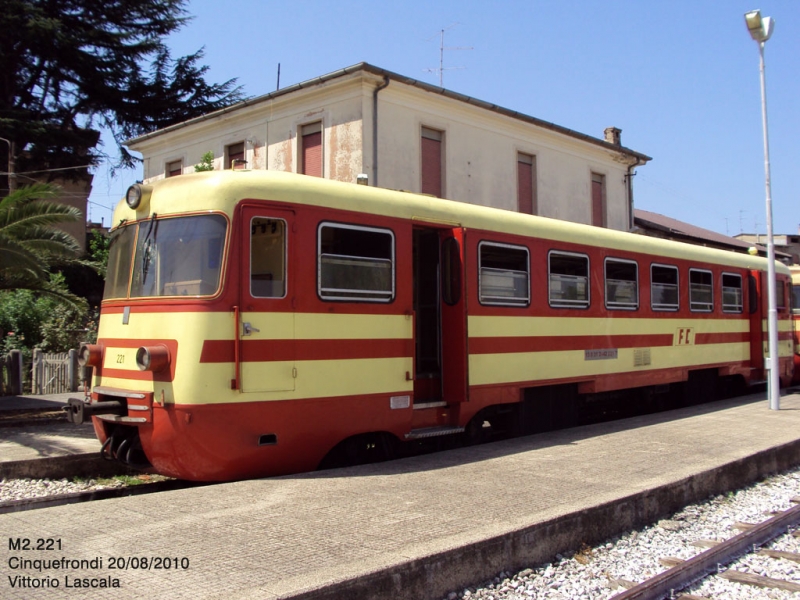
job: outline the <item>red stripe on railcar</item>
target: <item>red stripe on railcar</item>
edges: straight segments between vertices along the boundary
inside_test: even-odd
[[[241,345],[241,362],[265,362],[287,360],[344,360],[382,358],[413,358],[414,344],[413,339],[404,339],[288,340],[242,340]],[[201,352],[200,363],[229,363],[234,361],[234,340],[205,340]]]
[[[579,336],[541,336],[519,337],[485,337],[469,338],[469,354],[492,354],[532,352],[568,351],[573,350],[640,347],[671,346],[673,342],[673,334],[655,334],[651,335]]]

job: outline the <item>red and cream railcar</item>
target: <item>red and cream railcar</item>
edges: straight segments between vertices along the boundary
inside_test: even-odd
[[[698,374],[741,377],[746,382],[763,379],[765,316],[761,300],[766,267],[764,259],[434,198],[283,173],[228,171],[177,177],[133,188],[117,208],[97,344],[81,350],[86,363],[95,367],[90,404],[73,400],[72,420],[92,419],[107,454],[167,475],[194,480],[227,480],[314,470],[331,450],[350,440],[410,440],[465,431],[477,436],[502,414],[534,422],[559,405],[562,397],[690,381]],[[785,384],[791,379],[793,343],[787,293],[780,318],[780,370]],[[779,280],[788,282],[789,270],[778,265]]]
[[[794,384],[800,384],[800,265],[794,265],[790,267],[791,275],[791,296],[792,302],[791,304],[793,316],[794,346],[794,376],[792,382]]]

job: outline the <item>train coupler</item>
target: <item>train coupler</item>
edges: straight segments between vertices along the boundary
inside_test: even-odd
[[[82,424],[91,421],[92,416],[101,414],[106,415],[123,415],[127,414],[127,407],[120,401],[107,401],[90,403],[78,398],[69,398],[67,406],[63,408],[67,413],[67,417],[68,421],[74,424]]]

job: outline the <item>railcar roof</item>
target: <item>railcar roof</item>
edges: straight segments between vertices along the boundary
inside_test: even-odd
[[[297,174],[274,171],[227,170],[183,175],[153,182],[151,200],[138,211],[133,211],[122,200],[115,210],[113,223],[146,219],[154,212],[161,216],[191,212],[220,211],[232,216],[237,202],[247,199],[263,200],[325,207],[446,225],[573,243],[626,252],[638,252],[668,258],[691,260],[752,269],[766,269],[766,259],[750,255],[543,217],[535,216],[412,193],[340,182]],[[789,268],[779,263],[778,270],[789,275]]]

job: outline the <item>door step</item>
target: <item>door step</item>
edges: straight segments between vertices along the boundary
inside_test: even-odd
[[[465,429],[464,427],[450,426],[444,426],[442,427],[432,427],[415,429],[404,435],[408,441],[409,440],[429,438],[446,435],[450,435],[462,433]]]

